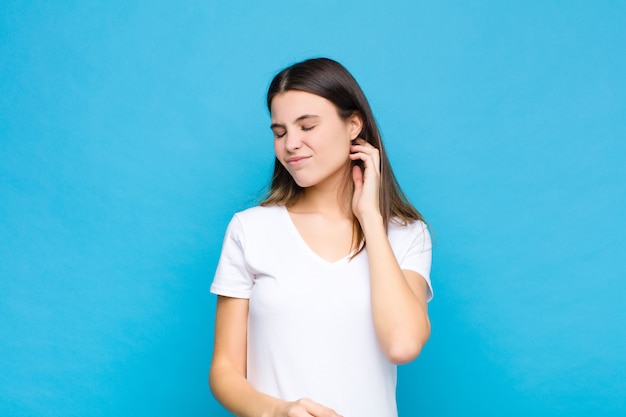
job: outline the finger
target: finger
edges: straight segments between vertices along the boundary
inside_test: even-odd
[[[316,417],[339,417],[339,415],[333,410],[320,404],[314,402],[310,400],[300,403],[306,408],[309,413]]]
[[[351,147],[353,151],[358,151],[362,152],[369,153],[373,151],[377,151],[377,148],[376,148],[369,144],[352,144]]]
[[[360,138],[356,138],[352,143],[351,146],[363,146],[369,148],[376,149],[376,147],[372,144],[365,140]]]
[[[368,145],[351,145],[351,151],[350,158],[354,160],[355,159],[361,159],[365,162],[367,162],[367,158],[371,159],[373,168],[374,166],[378,172],[379,171],[380,159],[380,154],[379,150],[371,145],[367,144]]]
[[[355,191],[359,191],[362,188],[363,184],[363,173],[361,169],[358,165],[354,165],[352,169],[352,175],[355,187]]]
[[[362,152],[356,152],[350,154],[350,160],[359,160],[363,161],[363,163],[365,170],[365,176],[368,177],[368,173],[370,170],[380,173],[380,169],[379,164],[376,152],[371,154]]]
[[[350,155],[359,155],[369,157],[373,159],[374,159],[378,158],[379,154],[378,150],[376,148],[370,147],[365,147],[356,145],[352,145]]]
[[[308,411],[309,407],[313,402],[308,399],[304,398],[291,403],[292,405],[287,411],[287,417],[316,417]]]

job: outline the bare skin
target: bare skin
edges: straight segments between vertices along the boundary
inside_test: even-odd
[[[380,158],[378,150],[358,137],[363,122],[356,115],[346,120],[339,119],[333,104],[309,93],[289,91],[276,96],[272,104],[272,115],[276,156],[286,167],[297,182],[305,183],[305,192],[298,202],[288,209],[290,217],[303,239],[314,252],[331,262],[345,257],[353,251],[351,210],[357,218],[364,232],[369,262],[373,321],[379,344],[390,362],[399,364],[409,362],[417,356],[431,333],[427,310],[427,283],[418,273],[401,269],[392,251],[378,206],[378,192],[380,185]],[[243,417],[342,417],[339,413],[311,399],[305,398],[290,402],[266,395],[254,389],[246,379],[246,356],[248,300],[219,296],[217,305],[215,331],[215,346],[210,375],[210,386],[216,398],[235,415]],[[342,183],[351,171],[355,187],[351,208],[343,207]],[[365,170],[351,166],[350,161],[361,160]],[[324,155],[337,155],[341,157],[330,161]],[[293,163],[299,157],[307,158],[303,162]],[[302,118],[302,114],[316,117]]]

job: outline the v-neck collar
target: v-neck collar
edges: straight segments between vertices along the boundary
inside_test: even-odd
[[[355,251],[354,250],[349,253],[343,257],[335,261],[330,261],[326,259],[321,256],[311,248],[301,235],[289,213],[286,206],[281,206],[283,212],[284,218],[288,228],[294,236],[299,245],[302,246],[306,253],[312,258],[317,261],[330,267],[334,267],[342,265],[348,262],[353,255]]]

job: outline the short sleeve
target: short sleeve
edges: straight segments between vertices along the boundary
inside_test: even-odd
[[[430,234],[425,223],[421,221],[417,221],[407,226],[407,233],[406,237],[408,244],[404,253],[399,263],[402,270],[411,270],[420,274],[426,281],[428,286],[427,301],[431,300],[433,296],[433,291],[430,276],[432,257],[432,244]]]
[[[249,298],[254,282],[254,275],[248,271],[245,256],[245,238],[243,229],[240,221],[236,214],[229,224],[226,232],[218,265],[210,291],[215,294],[225,296],[237,298]]]

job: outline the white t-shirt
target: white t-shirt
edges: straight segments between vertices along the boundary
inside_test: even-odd
[[[284,206],[253,207],[235,215],[228,227],[211,292],[225,296],[249,299],[247,379],[258,391],[289,401],[305,397],[334,409],[345,417],[397,417],[396,397],[396,366],[387,361],[377,342],[372,319],[367,248],[352,260],[347,257],[333,263],[324,260],[305,243]],[[405,226],[390,223],[388,237],[401,269],[414,270],[426,279],[429,288],[428,301],[433,296],[430,282],[431,244],[429,232],[422,221]]]

